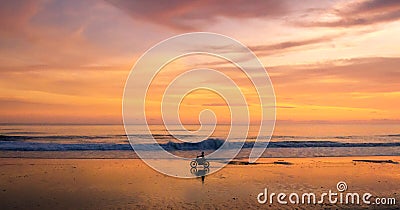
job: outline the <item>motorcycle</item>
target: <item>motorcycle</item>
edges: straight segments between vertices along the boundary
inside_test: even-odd
[[[191,161],[190,164],[190,165],[192,168],[196,168],[198,165],[202,165],[206,168],[208,168],[210,165],[210,163],[203,157],[199,158],[195,158],[197,159]]]

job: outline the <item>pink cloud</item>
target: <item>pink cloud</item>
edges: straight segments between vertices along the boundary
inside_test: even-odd
[[[289,12],[288,5],[289,5],[288,1],[276,0],[251,2],[243,0],[225,1],[208,0],[202,1],[198,0],[192,1],[182,1],[178,0],[166,1],[135,1],[113,0],[108,0],[106,1],[130,15],[132,18],[144,20],[178,30],[195,30],[205,24],[211,24],[217,17],[240,18],[275,17],[284,15]]]

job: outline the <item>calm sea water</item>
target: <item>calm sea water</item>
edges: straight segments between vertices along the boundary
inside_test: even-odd
[[[0,157],[24,157],[47,158],[138,158],[131,147],[122,125],[0,125]],[[334,124],[312,123],[277,123],[270,143],[262,157],[302,157],[339,156],[400,155],[400,126],[396,124]],[[149,127],[160,145],[166,145],[170,142],[174,142],[174,148],[167,148],[174,154],[186,157],[192,157],[201,151],[194,146],[185,147],[177,140],[161,125],[153,125]],[[229,132],[230,126],[221,124],[209,138],[213,139],[202,143],[201,148],[209,153],[217,149],[212,141],[223,141]],[[146,127],[138,125],[134,127],[134,133],[130,135],[134,142],[138,144],[145,142],[150,138],[145,131]],[[252,147],[251,143],[257,135],[258,128],[254,126],[250,128],[247,140],[248,142],[239,154],[238,158],[247,157]],[[180,138],[189,142],[197,136],[189,135],[178,128],[174,131]],[[190,130],[197,130],[198,126],[193,125],[185,127]],[[239,142],[242,139],[235,139]],[[233,133],[242,131],[232,131]]]

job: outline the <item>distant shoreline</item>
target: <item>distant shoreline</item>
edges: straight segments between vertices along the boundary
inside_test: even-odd
[[[123,151],[39,151],[1,151],[0,158],[21,159],[110,159],[110,160],[114,159],[118,160],[123,159],[142,159],[138,157],[134,151]],[[387,154],[381,155],[379,154],[375,155],[361,156],[358,154],[353,155],[341,155],[333,156],[335,155],[327,156],[277,156],[261,157],[258,159],[265,159],[288,158],[296,158],[300,159],[319,158],[346,158],[369,157],[381,158],[384,157],[400,157],[400,154],[396,154],[388,155]],[[249,157],[238,156],[232,160],[243,160]]]

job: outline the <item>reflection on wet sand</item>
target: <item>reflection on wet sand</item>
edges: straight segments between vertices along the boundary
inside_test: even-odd
[[[197,177],[201,177],[202,181],[202,182],[204,185],[205,177],[210,171],[210,169],[206,167],[200,169],[196,168],[193,168],[193,166],[190,170],[191,174],[192,174]]]

